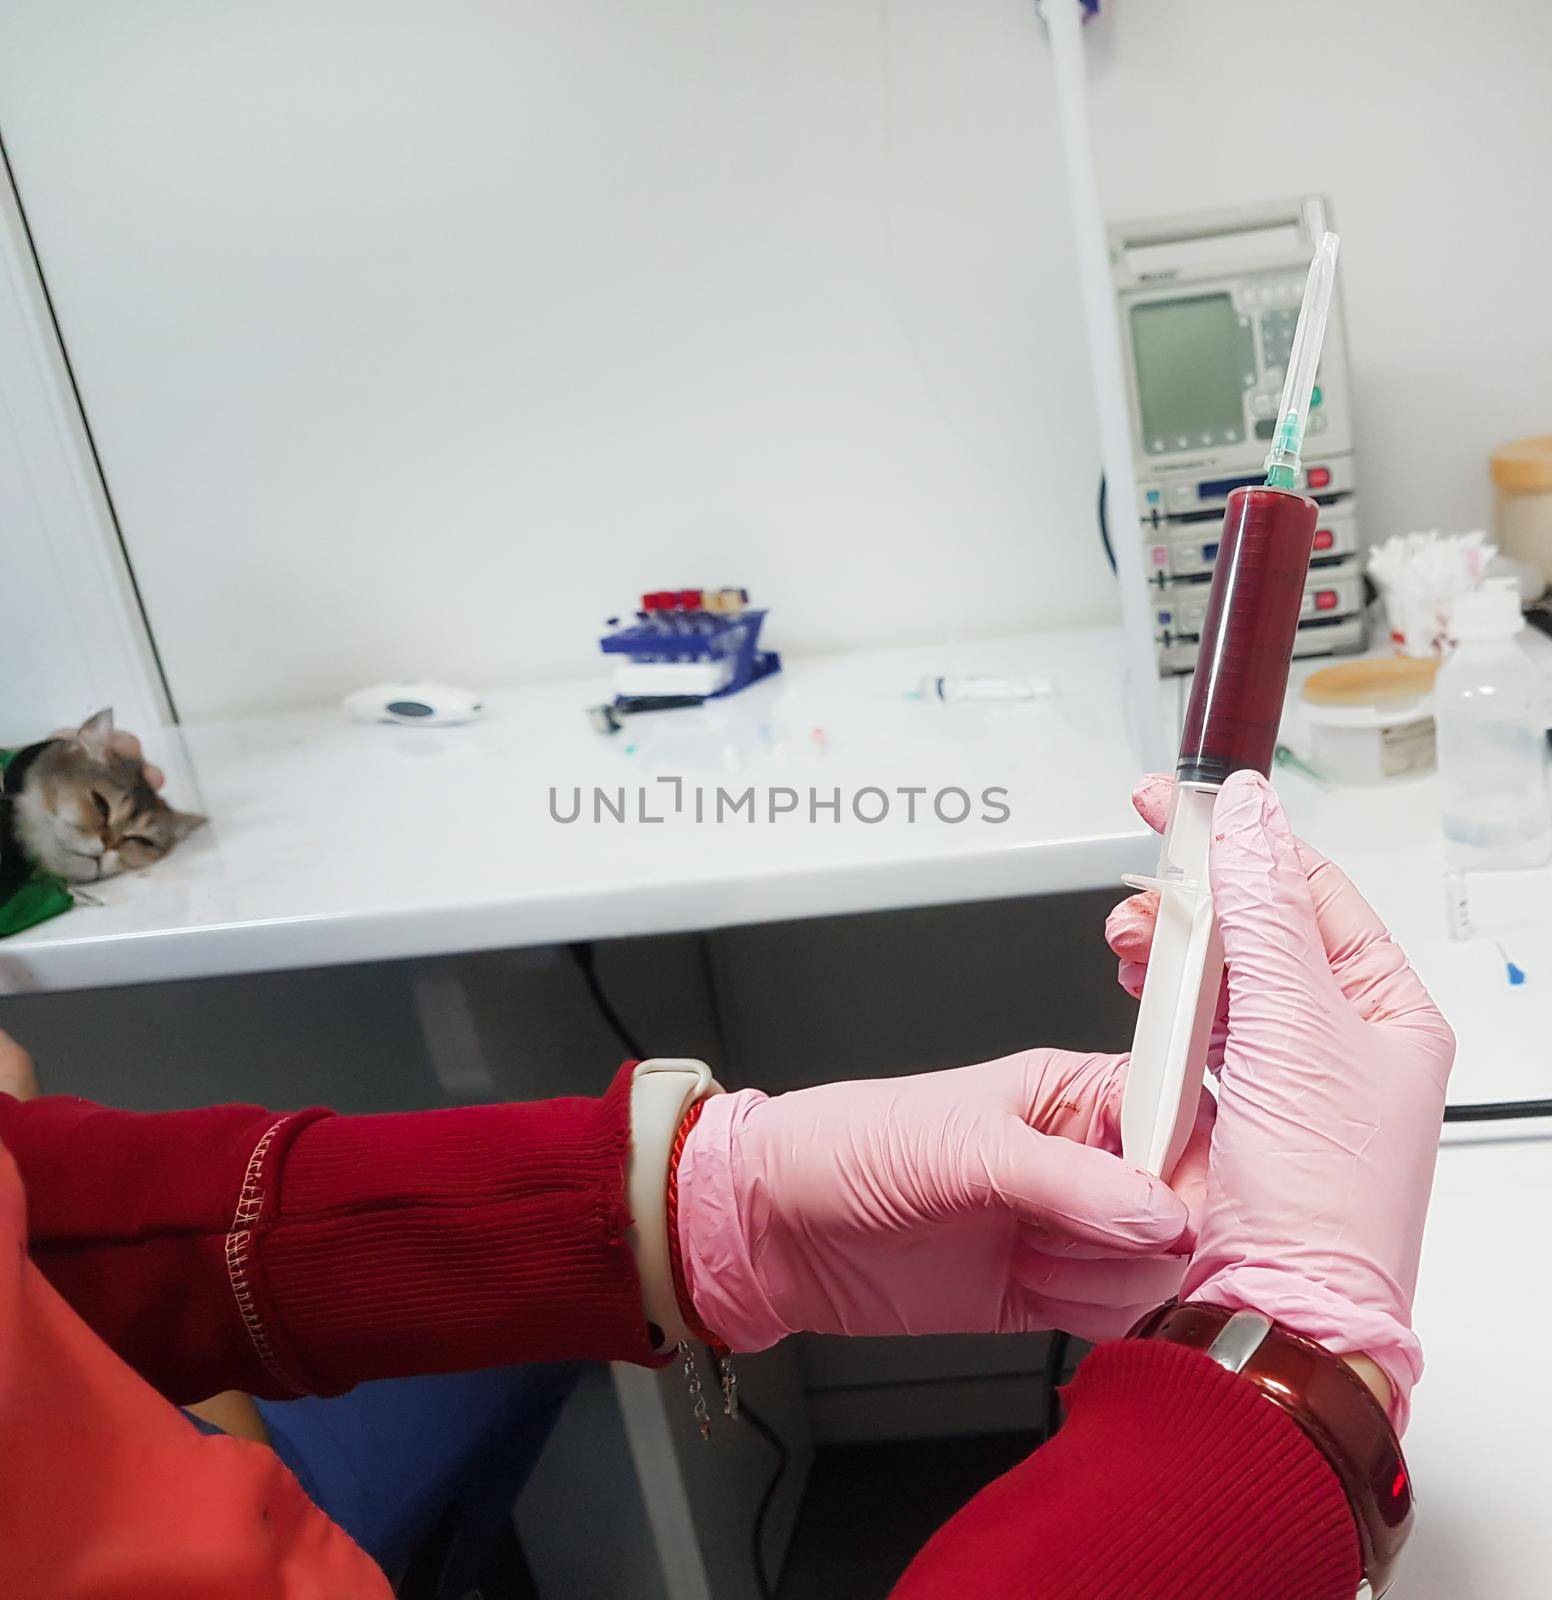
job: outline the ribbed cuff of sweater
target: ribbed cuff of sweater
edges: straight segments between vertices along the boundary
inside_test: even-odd
[[[928,1543],[894,1591],[894,1600],[923,1600],[971,1594],[985,1600],[1237,1600],[1246,1595],[1276,1595],[1279,1600],[1353,1600],[1362,1572],[1354,1520],[1335,1472],[1295,1423],[1245,1382],[1196,1351],[1161,1343],[1125,1341],[1100,1346],[1085,1360],[1065,1394],[1068,1417],[1057,1437],[979,1494]]]
[[[256,1341],[263,1339],[278,1380],[304,1392],[333,1393],[366,1379],[560,1359],[654,1361],[634,1263],[626,1239],[630,1072],[624,1070],[603,1097],[381,1116],[327,1117],[302,1130],[269,1170],[260,1170],[248,1283]]]

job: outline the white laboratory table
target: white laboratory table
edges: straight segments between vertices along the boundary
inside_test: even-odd
[[[103,885],[101,907],[82,909],[0,947],[0,995],[660,932],[1098,887],[1150,866],[1155,852],[1127,804],[1134,771],[1112,634],[1092,629],[941,652],[910,650],[806,662],[718,707],[646,718],[610,739],[591,732],[582,709],[604,691],[598,680],[493,694],[484,723],[442,731],[350,725],[332,711],[185,728],[166,757],[174,799],[208,808],[214,823],[156,871]],[[1420,1528],[1395,1594],[1402,1600],[1543,1596],[1552,1570],[1552,1498],[1545,1489],[1538,1446],[1552,1420],[1552,1370],[1542,1355],[1552,1298],[1545,1234],[1552,1221],[1552,1123],[1520,1122],[1446,1131],[1416,1313],[1429,1361],[1408,1444],[1419,1492]],[[1377,790],[1327,790],[1278,774],[1294,828],[1348,869],[1408,951],[1460,1036],[1453,1100],[1552,1096],[1546,997],[1552,982],[1552,869],[1478,880],[1471,896],[1478,937],[1462,945],[1445,937],[1437,789],[1430,778]],[[850,795],[865,788],[1006,789],[1007,822],[917,820],[866,825],[844,814]],[[752,784],[761,807],[774,788],[843,794],[843,818],[695,822],[692,792],[720,786],[735,793]],[[1049,676],[1057,693],[1037,703],[945,706],[903,697],[922,674],[944,670]],[[591,789],[650,791],[645,810],[663,822],[591,820]],[[584,815],[568,825],[551,818],[550,789],[568,812],[573,786],[581,787]],[[1530,977],[1511,988],[1498,944]],[[672,778],[690,799],[675,816]]]
[[[1053,892],[1116,883],[1124,871],[1146,870],[1153,853],[1127,801],[1134,772],[1113,632],[1094,629],[942,650],[905,650],[803,662],[721,703],[634,719],[612,738],[594,733],[583,711],[606,695],[604,678],[492,693],[484,721],[448,730],[352,724],[337,710],[182,727],[151,748],[168,767],[173,800],[207,811],[213,822],[150,873],[109,881],[93,892],[102,901],[0,944],[0,993],[57,990],[514,947]],[[924,672],[1020,672],[1051,680],[1050,698],[1019,704],[928,704],[904,698]],[[883,822],[860,822],[850,811],[852,796],[883,789],[892,803]],[[1006,822],[980,821],[986,789],[1005,790]],[[625,822],[594,806],[595,788],[626,810]],[[840,791],[841,817],[808,808]],[[730,805],[752,787],[755,820]],[[861,794],[864,815],[876,815],[881,796]],[[799,810],[769,819],[772,800]],[[715,822],[719,787],[730,797]]]

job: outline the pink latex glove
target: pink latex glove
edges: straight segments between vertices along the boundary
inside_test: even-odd
[[[1227,1024],[1214,1043],[1221,1088],[1200,1237],[1184,1284],[1184,1298],[1262,1311],[1343,1355],[1369,1354],[1384,1370],[1394,1391],[1393,1418],[1402,1428],[1423,1358],[1410,1319],[1422,1236],[1455,1041],[1452,1032],[1380,920],[1336,866],[1293,838],[1275,793],[1257,773],[1232,776],[1217,800],[1209,869],[1227,964]],[[1142,895],[1113,912],[1106,934],[1122,959],[1122,981],[1140,986],[1157,903]],[[1169,804],[1169,779],[1148,779],[1135,796],[1140,813],[1161,828]]]
[[[1114,907],[1106,920],[1105,938],[1118,959],[1118,982],[1134,999],[1141,996],[1157,916],[1158,893],[1150,890],[1135,894]],[[1134,808],[1154,832],[1163,833],[1173,795],[1174,778],[1161,774],[1149,774],[1139,781],[1132,794]],[[1215,1075],[1220,1070],[1227,1022],[1228,989],[1226,976],[1209,1047],[1208,1065]],[[1321,860],[1311,854],[1310,861]]]
[[[754,1090],[712,1097],[689,1135],[678,1168],[678,1227],[687,1285],[700,1320],[736,1350],[758,1350],[798,1330],[872,1335],[1065,1329],[1091,1339],[1116,1334],[1177,1291],[1194,1232],[1191,1207],[1201,1196],[1211,1117],[1210,1097],[1171,1188],[1120,1161],[1118,1116],[1126,1058],[1036,1049],[985,1064],[894,1079],[840,1083],[769,1098]]]

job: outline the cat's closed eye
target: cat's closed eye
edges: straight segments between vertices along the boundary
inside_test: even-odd
[[[85,882],[156,864],[206,819],[171,808],[147,781],[143,762],[112,747],[112,714],[104,711],[83,724],[74,737],[59,736],[22,751],[8,771],[9,824],[0,832],[0,858],[12,847],[6,835],[14,836],[14,847],[37,868],[70,882]]]

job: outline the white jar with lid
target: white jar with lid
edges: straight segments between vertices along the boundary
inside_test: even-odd
[[[1547,791],[1546,683],[1517,638],[1524,627],[1516,586],[1509,580],[1491,580],[1456,598],[1451,619],[1456,646],[1437,674],[1435,700],[1447,859],[1456,868],[1534,867],[1552,860],[1552,804]]]
[[[1435,766],[1434,682],[1439,663],[1432,659],[1399,657],[1339,664],[1313,673],[1301,691],[1301,708],[1310,738],[1310,761],[1315,770],[1335,784],[1370,785],[1431,772]]]

